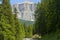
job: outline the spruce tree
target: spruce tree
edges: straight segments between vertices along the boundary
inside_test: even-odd
[[[16,7],[14,10],[15,15],[14,13],[15,24],[16,34],[15,33],[16,40],[23,40],[25,36],[24,25],[20,24],[20,22],[18,18],[17,19],[17,15],[18,13]]]
[[[2,38],[5,40],[15,40],[15,28],[14,21],[14,17],[12,13],[11,5],[10,4],[10,0],[3,0],[2,4],[2,8],[1,21],[1,26],[2,32],[4,37]]]
[[[50,33],[55,33],[58,29],[60,30],[60,27],[59,27],[60,21],[59,21],[60,20],[60,17],[59,16],[60,16],[59,12],[60,13],[59,10],[60,10],[60,7],[59,4],[60,4],[60,2],[58,0],[42,0],[42,2],[40,3],[40,5],[37,6],[36,14],[38,15],[36,16],[36,24],[35,25],[36,25],[36,32],[40,34],[40,33],[42,34],[46,32],[47,34],[50,34]],[[42,33],[41,32],[42,32]]]
[[[29,26],[28,28],[29,32],[27,33],[29,33],[29,37],[32,38],[33,34],[33,26]]]
[[[2,8],[0,8],[1,12],[0,10],[0,36],[1,34],[0,39],[3,40],[23,40],[24,36],[25,36],[24,26],[20,24],[19,19],[17,17],[17,10],[15,8],[15,14],[16,15],[12,14],[12,9],[10,4],[10,0],[3,0],[2,4]]]
[[[43,3],[38,3],[37,6],[37,8],[35,12],[35,32],[33,33],[38,34],[44,35],[45,33],[46,35],[46,13],[44,8]]]

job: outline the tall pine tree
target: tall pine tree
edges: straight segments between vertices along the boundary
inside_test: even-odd
[[[16,35],[15,33],[16,40],[23,40],[25,36],[24,26],[21,24],[20,23],[19,18],[18,20],[17,15],[18,13],[16,7],[14,10],[15,14],[14,15],[15,23]]]
[[[1,18],[1,22],[0,26],[1,24],[2,33],[4,37],[2,38],[5,40],[15,40],[15,27],[14,23],[15,25],[14,21],[14,17],[12,13],[11,5],[10,4],[10,0],[3,0],[2,5],[2,11]]]
[[[40,34],[41,33],[42,34],[46,32],[47,34],[54,33],[58,30],[60,30],[59,24],[60,26],[60,20],[59,22],[60,18],[60,11],[59,13],[60,9],[60,5],[59,7],[60,3],[59,0],[42,0],[41,4],[37,6],[36,15],[37,13],[36,18],[36,25],[35,23],[36,27],[36,32]]]

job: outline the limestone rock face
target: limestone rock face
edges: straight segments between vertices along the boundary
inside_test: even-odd
[[[35,17],[34,19],[34,13],[35,15],[34,11],[36,10],[36,4],[32,2],[24,1],[26,2],[21,3],[17,3],[13,5],[13,9],[16,8],[18,13],[17,15],[19,19],[27,20],[30,21],[34,21]]]

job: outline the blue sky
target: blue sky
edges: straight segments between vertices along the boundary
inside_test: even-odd
[[[26,1],[24,0],[10,0],[11,5],[15,4],[16,3],[20,3]],[[42,1],[40,0],[29,0],[35,3],[40,2]]]

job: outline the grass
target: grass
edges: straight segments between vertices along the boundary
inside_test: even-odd
[[[57,33],[52,33],[48,35],[46,35],[42,38],[38,40],[60,40],[60,31],[55,32]]]

